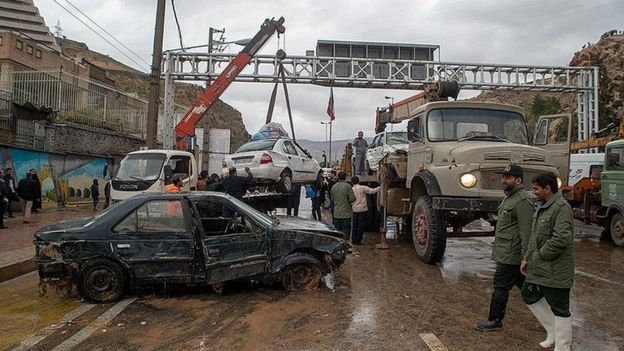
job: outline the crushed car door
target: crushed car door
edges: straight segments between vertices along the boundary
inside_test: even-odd
[[[206,253],[206,283],[213,283],[248,277],[266,272],[268,263],[268,242],[265,233],[248,218],[236,211],[236,207],[231,204],[216,199],[198,200],[195,204],[199,211],[205,235],[204,242]]]
[[[133,276],[140,280],[164,280],[171,282],[188,283],[192,276],[193,264],[195,257],[195,244],[190,217],[191,213],[187,205],[180,200],[163,200],[149,201],[140,205],[112,228],[111,241],[113,252],[130,267]]]
[[[560,114],[556,115],[550,115],[540,116],[536,125],[534,138],[533,142],[534,146],[542,148],[551,152],[554,161],[554,165],[557,169],[563,185],[568,185],[568,180],[570,160],[571,122],[571,114]]]

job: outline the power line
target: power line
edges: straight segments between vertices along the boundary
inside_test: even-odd
[[[177,27],[179,37],[180,45],[181,49],[182,47],[182,51],[186,51],[184,49],[183,39],[182,41],[182,35],[179,23],[175,6],[174,0],[171,0],[172,7],[175,20]]]
[[[108,35],[127,50],[133,54],[140,60],[148,66],[150,65],[149,63],[144,60],[143,59],[143,58],[131,49],[129,48],[114,36],[101,26],[97,23],[91,18],[77,7],[68,0],[65,0],[68,4],[78,11],[81,14],[93,23],[100,29],[105,33]]]
[[[77,16],[71,11],[62,5],[56,0],[53,0],[53,1],[71,15],[101,38],[117,50],[123,55],[142,69],[144,68],[144,67],[133,59],[107,39]]]

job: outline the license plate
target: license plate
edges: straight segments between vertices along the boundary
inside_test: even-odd
[[[238,159],[233,159],[234,164],[241,164],[248,163],[254,158],[242,158]]]

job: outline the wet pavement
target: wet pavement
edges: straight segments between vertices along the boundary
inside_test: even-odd
[[[32,349],[39,350],[52,349],[89,324],[94,333],[73,348],[79,350],[317,350],[436,350],[426,345],[421,334],[432,333],[449,350],[533,350],[544,334],[521,300],[518,289],[512,292],[503,331],[484,333],[474,330],[473,324],[487,315],[494,264],[489,260],[492,238],[466,238],[449,240],[445,257],[438,265],[428,265],[418,261],[410,242],[403,239],[389,240],[390,250],[380,251],[373,248],[378,235],[367,233],[364,246],[358,246],[359,255],[350,257],[337,276],[335,293],[326,289],[289,293],[276,286],[262,286],[255,284],[234,284],[227,287],[223,297],[202,288],[170,288],[166,291],[145,291],[132,293],[137,299],[107,323],[93,324],[98,317],[113,309],[112,305],[99,305],[79,316],[71,323],[60,324],[61,317],[75,306],[85,306],[75,295],[64,297],[52,294],[42,298],[36,295],[37,282],[34,274],[0,284],[0,350],[52,324],[58,328]],[[577,273],[572,295],[572,308],[574,331],[574,350],[624,350],[624,331],[622,327],[624,286],[624,250],[599,240],[599,228],[577,225],[576,254]]]

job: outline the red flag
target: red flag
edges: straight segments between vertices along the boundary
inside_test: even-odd
[[[335,119],[334,104],[333,91],[333,87],[330,87],[330,95],[327,108],[327,114],[330,118],[330,121],[333,121]]]

